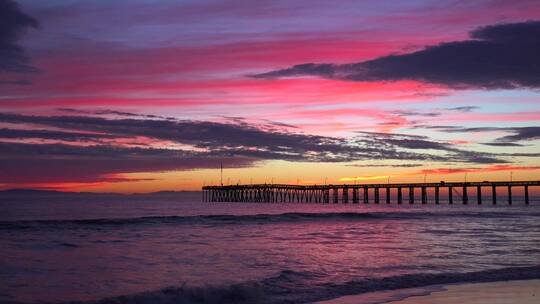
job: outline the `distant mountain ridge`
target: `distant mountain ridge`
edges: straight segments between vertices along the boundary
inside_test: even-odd
[[[15,189],[0,190],[0,197],[11,196],[62,196],[96,196],[100,197],[107,196],[172,196],[184,194],[189,193],[196,193],[199,191],[161,191],[146,193],[119,193],[109,192],[105,193],[85,192],[73,192],[53,190],[38,189],[24,188],[13,188]]]

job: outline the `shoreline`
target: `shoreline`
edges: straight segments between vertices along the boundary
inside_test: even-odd
[[[486,303],[495,304],[505,304],[509,303],[518,304],[535,304],[540,302],[540,279],[532,279],[528,280],[518,280],[474,283],[462,283],[433,285],[424,287],[400,289],[388,291],[371,292],[355,295],[350,295],[324,301],[316,302],[318,304],[380,304],[384,303],[401,304],[482,304]]]

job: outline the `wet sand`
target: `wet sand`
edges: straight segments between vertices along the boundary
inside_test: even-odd
[[[383,292],[376,292],[357,295],[347,296],[327,301],[319,302],[319,304],[374,304],[381,303],[404,304],[510,304],[535,304],[540,303],[540,280],[525,280],[521,281],[509,281],[486,283],[478,283],[447,285],[440,285]]]

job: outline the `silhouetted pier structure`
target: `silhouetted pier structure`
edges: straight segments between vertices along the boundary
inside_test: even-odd
[[[370,184],[308,185],[269,184],[210,186],[202,187],[202,199],[206,202],[247,202],[270,203],[318,203],[329,204],[348,203],[359,204],[361,196],[363,204],[369,204],[371,200],[376,204],[381,204],[380,191],[384,191],[386,204],[391,204],[391,193],[395,191],[397,198],[397,204],[404,204],[403,189],[407,191],[409,204],[415,204],[415,191],[420,190],[420,200],[422,204],[428,204],[428,189],[434,189],[432,198],[435,204],[440,204],[441,188],[447,190],[448,204],[453,204],[455,196],[461,197],[462,204],[469,204],[469,189],[476,189],[476,204],[482,204],[484,199],[482,190],[486,188],[491,189],[491,204],[497,204],[497,188],[507,188],[508,204],[512,204],[512,189],[516,187],[523,187],[523,194],[526,206],[530,203],[529,196],[529,186],[540,186],[540,181],[503,181],[493,182],[485,181],[483,182],[452,182],[418,183]]]

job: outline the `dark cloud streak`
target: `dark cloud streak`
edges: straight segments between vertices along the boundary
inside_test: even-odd
[[[50,176],[49,181],[60,181],[65,171],[65,181],[76,181],[78,174],[83,182],[111,180],[108,175],[119,173],[148,172],[213,168],[222,161],[228,166],[255,166],[259,162],[269,160],[281,160],[299,162],[345,162],[374,160],[427,161],[492,164],[507,162],[492,154],[456,149],[450,143],[434,141],[424,136],[402,134],[367,132],[357,131],[358,136],[351,138],[342,138],[312,135],[274,130],[260,129],[244,122],[239,124],[183,120],[164,120],[144,118],[121,118],[114,119],[91,116],[36,116],[16,114],[0,114],[0,123],[20,125],[21,129],[0,129],[0,165],[7,176],[18,173],[18,181],[23,182],[25,174],[28,181],[38,182],[41,176]],[[151,144],[143,148],[132,145],[126,146],[127,142],[137,142],[142,139],[143,144],[148,138],[150,142],[158,140],[189,147],[180,150],[166,144]],[[57,140],[57,143],[35,143],[35,139]]]
[[[114,175],[121,173],[148,172],[165,172],[163,171],[215,168],[222,162],[228,167],[236,167],[253,166],[259,160],[247,157],[228,157],[224,154],[218,157],[215,153],[201,153],[163,149],[131,148],[104,145],[92,146],[80,146],[57,144],[0,143],[0,167],[3,171],[0,175],[0,183],[8,183],[12,184],[23,183],[104,182],[116,182],[125,180]]]
[[[46,130],[32,130],[12,129],[4,128],[0,130],[0,138],[11,139],[22,139],[33,138],[54,140],[71,141],[96,141],[104,139],[109,138],[109,139],[116,138],[115,136],[100,134],[94,134],[75,132],[69,132]]]
[[[485,144],[495,146],[504,146],[502,145],[511,146],[519,146],[519,144],[511,144],[512,142],[521,141],[528,141],[540,139],[540,127],[536,126],[526,127],[473,127],[451,126],[440,126],[422,125],[418,125],[413,128],[419,128],[436,130],[438,131],[452,133],[467,133],[490,132],[508,132],[513,134],[498,138],[492,143],[483,143]]]
[[[481,144],[489,146],[502,147],[520,147],[524,146],[524,145],[516,143],[512,143],[508,142],[509,143],[499,142],[488,142],[486,143],[481,143]]]
[[[472,112],[474,110],[479,109],[479,107],[477,106],[461,106],[457,107],[447,108],[447,110],[452,111],[461,112],[465,113]]]
[[[23,49],[18,42],[24,32],[30,28],[36,28],[40,25],[37,20],[21,11],[20,7],[15,1],[9,0],[0,0],[0,73],[4,72],[23,73],[36,71],[36,69],[28,64],[29,60]],[[0,84],[26,84],[26,80],[1,80]]]
[[[536,140],[540,139],[540,127],[539,127],[533,126],[535,127],[529,127],[509,128],[505,129],[512,132],[515,134],[506,136],[497,139],[498,142],[504,142],[525,141]]]
[[[250,76],[255,78],[268,79],[287,77],[311,76],[352,81],[387,81],[414,80],[452,87],[457,89],[470,88],[499,89],[528,88],[540,88],[540,80],[540,21],[529,21],[518,23],[498,24],[479,28],[470,33],[471,39],[462,41],[449,42],[427,47],[420,51],[404,54],[386,56],[363,62],[347,64],[311,63],[301,64],[288,68]]]

